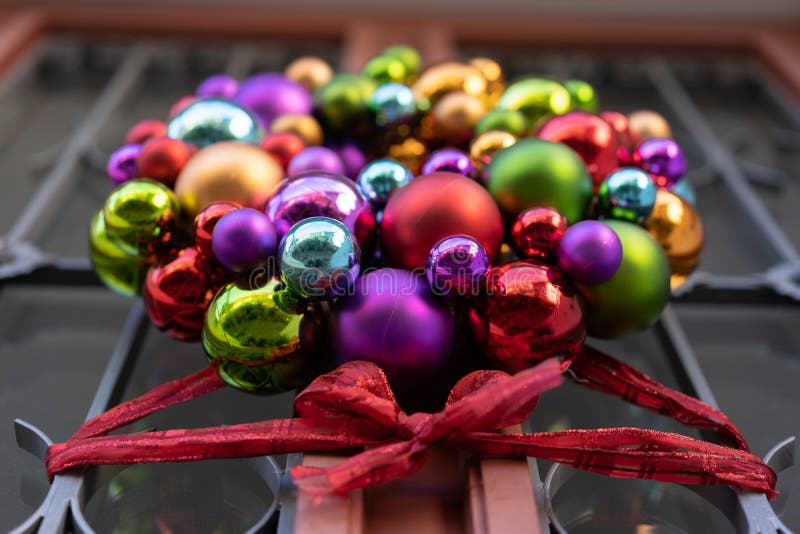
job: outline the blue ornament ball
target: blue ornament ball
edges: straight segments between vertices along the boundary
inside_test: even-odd
[[[381,208],[385,205],[393,191],[406,185],[414,178],[410,170],[400,163],[390,159],[380,159],[370,163],[362,169],[357,178],[357,185],[363,194],[374,208]]]
[[[201,98],[193,102],[172,118],[167,125],[167,135],[172,138],[181,140],[196,145],[199,149],[221,141],[235,141],[247,143],[257,143],[263,134],[255,117],[242,107],[230,101],[219,98]]]
[[[645,220],[653,210],[656,201],[657,187],[647,172],[634,167],[627,167],[617,170],[610,174],[601,184],[598,190],[598,197],[600,214],[604,217],[639,223]]]
[[[411,88],[405,85],[398,83],[386,83],[378,87],[373,93],[370,102],[370,108],[375,114],[376,122],[381,126],[406,122],[410,120],[417,112],[417,105]]]

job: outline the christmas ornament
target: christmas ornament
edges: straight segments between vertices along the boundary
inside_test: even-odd
[[[649,110],[640,110],[629,114],[628,119],[629,129],[632,140],[631,148],[635,148],[645,141],[657,138],[667,139],[672,138],[672,132],[669,124],[664,117],[656,112]]]
[[[421,174],[426,175],[442,171],[455,173],[467,177],[474,177],[476,170],[472,160],[466,153],[456,149],[442,149],[432,153],[422,167]]]
[[[428,67],[420,76],[412,87],[415,98],[423,109],[429,109],[444,96],[452,92],[459,92],[481,100],[485,98],[488,82],[479,69],[474,66],[458,62],[450,61]]]
[[[480,98],[459,91],[455,91],[442,96],[431,110],[433,134],[439,142],[456,146],[462,146],[468,143],[472,136],[476,125],[480,119],[485,113],[486,109]]]
[[[698,266],[704,241],[704,231],[702,222],[699,214],[693,206],[673,192],[660,189],[657,194],[654,207],[644,226],[653,238],[660,244],[666,255],[672,275],[672,283],[673,287],[681,284],[686,277]]]
[[[511,134],[507,132],[498,130],[491,130],[476,136],[471,143],[469,153],[475,164],[477,170],[481,171],[484,167],[490,163],[493,158],[499,151],[512,145],[516,142],[516,138]]]
[[[437,377],[449,360],[455,337],[454,315],[447,304],[434,296],[423,278],[411,272],[399,269],[382,269],[366,273],[356,281],[353,293],[336,301],[331,318],[331,343],[337,364],[355,360],[371,361],[379,365],[395,388],[402,390],[413,389]],[[381,335],[364,335],[365,332],[375,332]]]
[[[204,259],[213,259],[217,262],[213,249],[213,231],[219,221],[223,216],[231,211],[241,208],[239,204],[221,201],[211,203],[201,212],[197,216],[194,221],[195,239],[195,247]]]
[[[110,154],[106,168],[107,173],[113,185],[117,186],[138,176],[137,159],[143,146],[139,144],[125,144]]]
[[[166,137],[152,137],[141,145],[141,149],[136,160],[136,167],[140,176],[152,179],[168,186],[172,186],[180,172],[194,153],[194,149],[182,141]]]
[[[643,222],[651,213],[656,200],[657,187],[648,174],[642,170],[632,167],[625,167],[614,172],[605,179],[598,189],[598,203],[600,214],[607,218],[625,220],[637,223]]]
[[[387,265],[411,269],[423,267],[434,244],[443,238],[459,234],[470,235],[482,244],[492,259],[499,251],[503,233],[502,217],[494,202],[484,189],[473,180],[454,173],[438,172],[433,174],[417,177],[406,186],[394,192],[384,210],[380,227],[383,258]]]
[[[349,178],[355,180],[361,170],[365,167],[368,162],[367,156],[364,153],[355,143],[349,142],[344,143],[344,144],[332,147],[344,165],[344,175]]]
[[[572,111],[563,115],[552,117],[540,127],[537,133],[537,137],[551,141],[565,144],[571,148],[580,156],[591,176],[596,188],[618,165],[618,153],[620,148],[618,136],[609,123],[596,115],[582,111]]]
[[[216,74],[204,79],[198,86],[196,90],[196,95],[201,98],[206,97],[217,97],[227,99],[232,99],[239,89],[239,82],[231,76],[226,74]]]
[[[243,289],[234,284],[227,284],[213,299],[206,314],[202,335],[203,344],[209,359],[217,364],[219,375],[226,383],[238,389],[261,393],[274,393],[292,389],[301,385],[307,380],[318,345],[315,329],[316,323],[312,317],[287,311],[280,303],[285,291],[278,280],[273,279],[260,289]]]
[[[512,109],[503,109],[495,108],[484,115],[477,124],[475,128],[475,134],[479,135],[489,131],[497,130],[507,132],[511,134],[515,137],[521,137],[527,134],[530,128],[530,124],[527,118],[522,112]]]
[[[260,147],[268,154],[274,158],[283,169],[286,169],[291,159],[305,148],[305,144],[302,139],[295,134],[290,132],[279,132],[267,134],[263,137],[260,143]]]
[[[619,161],[625,162],[629,156],[627,151],[635,148],[635,144],[630,130],[628,117],[622,113],[610,110],[604,110],[599,113],[600,117],[610,124],[618,136],[621,146],[620,155],[622,156]]]
[[[274,120],[279,116],[288,114],[309,115],[312,110],[312,99],[310,93],[300,84],[278,73],[263,73],[252,76],[241,83],[237,92],[233,97],[233,101],[253,113],[264,128],[270,128]]]
[[[230,101],[216,98],[202,98],[194,101],[170,119],[167,128],[167,135],[172,138],[181,140],[201,148],[223,141],[236,141],[244,143],[257,143],[263,134],[254,116],[242,107]]]
[[[372,80],[377,84],[396,83],[401,83],[406,79],[408,75],[405,64],[401,59],[393,56],[380,55],[370,59],[363,69],[361,75],[365,78]]]
[[[266,264],[267,260],[276,253],[277,245],[277,235],[271,220],[263,212],[250,208],[241,208],[230,211],[221,217],[214,228],[212,236],[212,246],[214,255],[219,262],[228,269],[237,273],[246,273]]]
[[[525,210],[518,215],[511,229],[511,244],[516,254],[522,258],[528,258],[537,259],[549,263],[554,263],[556,258],[555,254],[559,243],[567,229],[568,224],[566,218],[554,208],[546,207],[533,207]]]
[[[292,158],[287,168],[287,175],[292,176],[311,171],[317,171],[341,175],[345,173],[344,164],[339,156],[332,150],[328,148],[319,146],[312,146],[304,149]]]
[[[524,114],[528,121],[532,125],[548,114],[560,115],[565,113],[571,109],[572,101],[570,94],[566,87],[556,81],[544,78],[526,78],[509,86],[504,92],[497,103],[497,108],[504,109],[517,110]]]
[[[485,316],[488,343],[486,349],[487,357],[500,368],[517,371],[530,367],[539,361],[552,356],[567,358],[575,356],[583,345],[586,334],[583,317],[576,290],[556,268],[531,260],[524,260],[509,263],[492,269],[485,304],[478,312]]]
[[[333,70],[327,62],[320,58],[311,56],[303,56],[292,61],[286,68],[284,72],[285,77],[305,87],[307,91],[312,92],[330,81],[334,74]]]
[[[294,224],[310,217],[329,217],[341,222],[353,233],[362,249],[369,250],[374,239],[375,223],[374,215],[368,201],[352,181],[343,176],[330,173],[313,171],[289,177],[282,183],[266,204],[265,211],[272,221],[280,237],[286,234]]]
[[[477,68],[485,78],[488,83],[486,99],[488,104],[492,106],[495,105],[500,96],[505,89],[505,81],[503,71],[500,65],[495,61],[489,58],[481,57],[470,59],[469,65]]]
[[[497,153],[494,158],[484,171],[484,175],[489,193],[508,216],[513,217],[527,208],[537,206],[548,206],[559,210],[572,224],[584,218],[592,193],[592,182],[584,164],[576,154],[564,144],[555,143],[540,139],[521,139],[515,144]]]
[[[369,201],[374,209],[379,210],[383,208],[391,195],[396,189],[406,186],[413,178],[412,173],[400,163],[389,159],[381,159],[368,164],[359,174],[356,182],[360,190]]]
[[[145,119],[138,122],[131,127],[126,134],[125,139],[125,144],[141,144],[151,137],[165,136],[167,133],[167,125],[163,121],[155,119]]]
[[[670,273],[668,261],[660,246],[646,231],[632,223],[607,219],[606,224],[612,228],[619,238],[622,244],[623,255],[620,267],[611,279],[598,285],[577,285],[583,298],[586,324],[589,335],[602,338],[612,338],[647,328],[656,320],[667,303],[670,293]]]
[[[342,131],[353,127],[360,122],[368,119],[370,101],[376,86],[375,82],[369,79],[350,74],[336,74],[331,81],[317,89],[314,94],[314,104],[319,116],[322,120],[323,124],[336,131]]]
[[[458,235],[445,238],[434,245],[428,257],[425,268],[426,276],[432,290],[437,295],[466,297],[471,296],[476,296],[484,289],[483,285],[491,263],[489,256],[485,248],[476,240],[469,236]]]
[[[427,155],[428,151],[427,146],[419,140],[415,138],[408,138],[403,141],[388,148],[388,157],[399,162],[409,169],[413,173],[419,173],[423,162]]]
[[[180,202],[182,209],[189,215],[196,214],[212,202],[219,201],[230,201],[239,203],[246,207],[261,208],[283,177],[283,170],[275,160],[258,147],[246,143],[222,142],[210,146],[197,152],[184,167],[175,183],[175,193]]]
[[[383,126],[391,124],[400,124],[409,122],[417,112],[417,107],[412,90],[408,86],[398,83],[387,83],[377,87],[370,99],[370,108],[375,115],[377,124]]]
[[[422,61],[418,52],[412,47],[404,45],[395,45],[385,48],[381,54],[382,56],[396,58],[402,62],[407,74],[407,81],[413,81],[420,73],[422,65]]]
[[[128,296],[136,296],[140,293],[149,265],[146,259],[139,255],[127,253],[110,240],[106,232],[105,221],[101,210],[92,219],[89,232],[90,258],[95,272],[105,285],[121,295]]]
[[[563,84],[571,96],[572,108],[584,111],[591,112],[597,111],[598,105],[598,96],[592,85],[582,80],[573,79],[564,81]]]
[[[670,188],[681,179],[686,171],[687,163],[678,144],[670,139],[649,139],[640,144],[633,153],[632,158],[633,164],[650,174],[657,185],[664,188]]]
[[[610,227],[598,221],[581,221],[568,228],[559,242],[557,247],[558,265],[561,270],[568,275],[573,281],[585,284],[598,284],[609,280],[618,270],[622,261],[623,252],[621,240]]]
[[[182,97],[173,104],[169,109],[168,115],[168,119],[172,119],[190,105],[198,100],[197,96],[193,94],[189,95],[186,95]]]
[[[274,119],[271,124],[270,129],[270,133],[290,132],[300,137],[306,147],[323,144],[323,135],[321,127],[314,117],[309,115],[293,114],[284,114]]]

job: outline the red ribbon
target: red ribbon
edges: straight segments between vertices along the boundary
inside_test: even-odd
[[[656,412],[669,415],[689,426],[714,429],[720,436],[736,445],[736,449],[672,433],[632,428],[615,428],[505,435],[495,431],[517,424],[528,418],[540,394],[561,384],[563,366],[555,358],[512,376],[498,371],[477,371],[457,382],[442,412],[405,414],[396,402],[383,371],[373,364],[363,361],[348,363],[316,379],[295,398],[296,418],[219,427],[108,436],[104,434],[165,407],[182,402],[224,386],[214,367],[163,385],[138,398],[128,401],[85,423],[68,442],[50,446],[46,461],[50,476],[68,469],[101,464],[125,464],[253,456],[283,453],[372,447],[328,468],[296,466],[291,473],[299,489],[318,495],[351,490],[412,475],[424,465],[430,446],[435,443],[490,455],[533,456],[616,477],[643,478],[690,484],[726,484],[775,496],[776,473],[750,452],[738,430],[721,412],[703,403],[659,384],[640,372],[593,349],[587,349],[569,365],[578,382],[615,395]]]

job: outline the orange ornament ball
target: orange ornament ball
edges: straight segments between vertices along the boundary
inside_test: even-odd
[[[473,180],[452,172],[438,172],[418,177],[392,195],[384,210],[381,224],[382,252],[385,263],[389,266],[411,269],[424,267],[431,249],[439,240],[449,236],[461,234],[473,237],[483,245],[493,261],[499,252],[503,236],[503,224],[500,211],[489,193]]]

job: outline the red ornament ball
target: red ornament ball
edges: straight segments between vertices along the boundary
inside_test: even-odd
[[[260,143],[261,148],[273,157],[281,166],[285,170],[293,157],[306,148],[302,139],[297,135],[289,131],[272,133],[265,135]]]
[[[536,135],[540,138],[555,142],[564,143],[575,151],[585,163],[596,188],[618,165],[618,156],[620,145],[618,134],[608,122],[597,115],[581,111],[572,111],[565,114],[552,117],[540,127]]]
[[[557,246],[567,229],[567,219],[557,210],[550,207],[534,207],[521,212],[517,217],[511,229],[511,245],[517,255],[523,258],[533,258],[548,262],[554,262]]]
[[[166,136],[167,126],[165,122],[155,119],[145,119],[138,122],[131,127],[126,134],[125,139],[125,144],[142,144],[149,139],[153,137]]]
[[[222,216],[229,212],[243,207],[235,202],[219,201],[210,204],[198,214],[195,220],[195,246],[200,254],[205,258],[214,258],[212,246],[212,237],[214,228]]]
[[[194,147],[180,140],[167,137],[152,137],[143,144],[136,161],[138,176],[149,178],[160,182],[168,186],[173,186],[178,175],[195,152]]]
[[[508,263],[492,270],[486,299],[482,313],[487,323],[483,330],[488,338],[486,354],[500,368],[514,373],[530,367],[547,357],[558,356],[569,359],[581,350],[586,334],[582,311],[579,304],[577,291],[558,269],[532,260],[525,260]]]
[[[395,191],[386,205],[381,223],[382,251],[387,266],[411,269],[424,267],[432,247],[443,238],[459,234],[471,236],[483,245],[492,260],[499,252],[503,236],[503,223],[499,209],[487,191],[473,180],[452,172],[436,172],[429,175],[417,177],[407,185]]]

